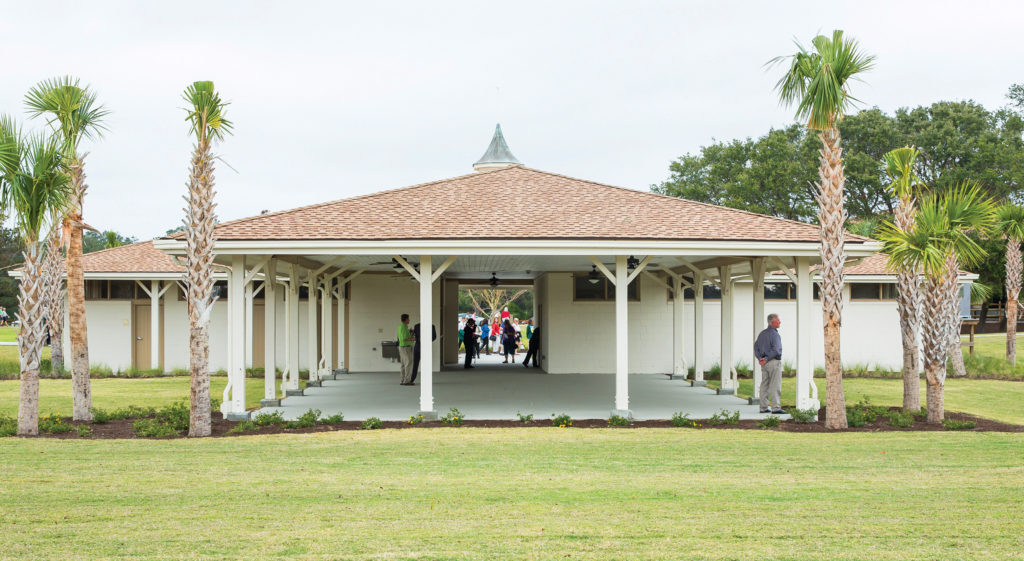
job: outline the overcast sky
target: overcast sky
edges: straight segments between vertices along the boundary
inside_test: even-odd
[[[792,122],[792,110],[779,107],[773,87],[781,69],[764,69],[767,59],[794,51],[793,41],[841,27],[878,58],[877,67],[853,87],[855,96],[886,111],[946,99],[972,99],[992,108],[1004,105],[1009,84],[1024,81],[1024,44],[1019,33],[1024,10],[1020,2],[839,2],[722,2],[333,2],[67,2],[1,0],[0,33],[4,63],[0,81],[0,112],[24,117],[23,93],[41,79],[70,73],[91,85],[111,112],[105,137],[88,145],[86,221],[98,229],[112,229],[146,240],[180,224],[190,145],[180,92],[193,80],[210,79],[227,100],[236,132],[216,149],[232,168],[218,166],[218,216],[224,220],[461,175],[483,154],[498,121],[515,156],[530,167],[641,190],[666,178],[669,161],[716,139],[755,136]],[[451,211],[454,219],[500,220],[473,214],[473,200]]]

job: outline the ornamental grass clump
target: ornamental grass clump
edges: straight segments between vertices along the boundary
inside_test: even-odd
[[[942,424],[945,430],[955,431],[960,430],[972,430],[976,428],[976,422],[969,420],[943,419]]]
[[[910,413],[898,411],[890,411],[888,414],[888,424],[893,427],[902,428],[907,428],[912,426],[914,422],[914,416]]]
[[[573,419],[567,414],[564,413],[556,416],[552,413],[552,426],[562,428],[571,428],[573,425]]]
[[[534,419],[534,414],[524,414],[520,412],[516,412],[520,422],[527,424],[532,423]]]
[[[227,434],[240,434],[246,432],[258,431],[261,427],[252,421],[242,421],[228,431],[227,430]]]

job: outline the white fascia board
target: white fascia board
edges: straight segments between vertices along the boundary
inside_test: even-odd
[[[405,240],[383,241],[291,240],[222,240],[215,243],[214,251],[219,255],[242,254],[315,255],[370,255],[393,254],[447,255],[591,255],[630,254],[658,256],[663,255],[715,256],[726,255],[761,256],[818,256],[821,242],[685,241],[637,240]],[[878,252],[882,246],[877,241],[861,244],[847,244],[846,252],[849,257],[866,257]],[[171,254],[184,254],[186,242],[178,240],[156,239],[153,247]]]
[[[83,277],[87,280],[181,280],[185,277],[182,273],[139,272],[138,272],[85,272]],[[16,279],[21,279],[21,271],[10,271],[8,275]],[[227,273],[215,272],[213,276],[217,279],[227,279]]]

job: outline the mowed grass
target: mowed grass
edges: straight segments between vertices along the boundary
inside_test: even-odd
[[[128,405],[160,407],[184,399],[189,399],[189,377],[185,376],[127,379],[123,378],[101,378],[91,380],[93,407],[112,409],[124,407]],[[40,414],[56,413],[70,417],[72,411],[71,379],[40,379]],[[17,412],[20,384],[18,380],[0,381],[0,415],[16,416]],[[258,407],[263,394],[264,380],[260,378],[246,378],[246,405],[250,408]],[[211,377],[211,397],[220,399],[227,381],[225,376]]]
[[[1005,356],[1007,338],[1005,333],[998,334],[975,335],[975,351],[976,355],[986,357],[995,357],[1004,358]],[[1020,359],[1024,359],[1024,335],[1017,335],[1017,345]],[[965,335],[961,337],[963,342],[969,342],[969,337]],[[970,354],[966,346],[963,350],[964,357]]]
[[[17,342],[17,335],[18,331],[17,328],[9,326],[0,326],[0,342]]]
[[[895,559],[1019,559],[1024,547],[1023,495],[1024,435],[987,433],[794,434],[752,431],[706,431],[654,429],[453,429],[385,430],[200,440],[116,441],[0,440],[0,526],[0,559],[457,559],[462,560],[579,559],[605,560],[702,559],[886,560]]]

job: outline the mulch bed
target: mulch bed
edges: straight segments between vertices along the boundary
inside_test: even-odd
[[[814,423],[798,423],[788,420],[781,421],[778,427],[764,429],[758,426],[759,420],[742,420],[734,425],[713,425],[704,420],[696,420],[699,427],[676,427],[668,420],[637,421],[628,426],[620,427],[609,427],[607,419],[582,419],[573,421],[573,428],[581,429],[594,428],[615,428],[625,430],[640,428],[663,428],[679,430],[752,430],[809,433],[870,432],[944,431],[943,425],[932,425],[916,419],[912,427],[891,427],[883,416],[878,420],[863,427],[840,430],[827,430],[821,421]],[[346,421],[334,425],[320,424],[313,427],[297,429],[286,429],[278,425],[262,427],[258,430],[232,434],[226,434],[239,423],[225,420],[219,412],[214,412],[212,418],[212,437],[249,436],[271,434],[301,434],[348,430],[360,430],[360,421]],[[75,431],[58,434],[40,434],[38,438],[77,439],[137,439],[132,427],[134,419],[121,419],[102,424],[92,424],[92,436],[80,438]],[[1024,426],[995,421],[963,413],[946,412],[947,419],[976,422],[976,427],[965,432],[1024,432]],[[512,428],[551,427],[551,423],[545,418],[526,423],[508,420],[477,421],[471,420],[464,421],[461,427],[470,428]],[[450,427],[440,421],[424,422],[414,425],[403,421],[384,421],[382,428],[395,429],[443,428]],[[819,413],[819,419],[824,420],[825,412],[823,407]],[[89,423],[67,421],[75,426]]]

